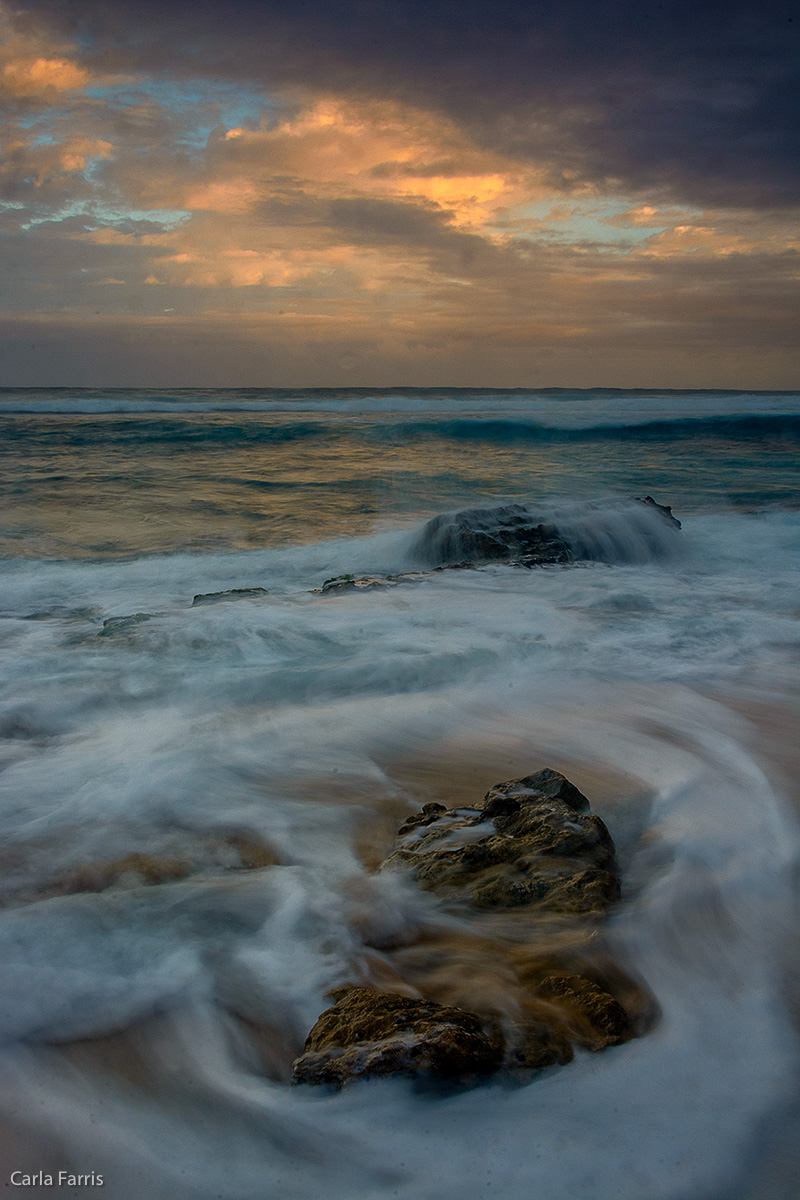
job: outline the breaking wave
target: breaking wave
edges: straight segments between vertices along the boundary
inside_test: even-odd
[[[411,559],[433,567],[452,565],[467,561],[524,559],[533,552],[538,561],[593,561],[611,563],[640,563],[672,557],[679,552],[678,532],[681,526],[671,514],[648,497],[646,501],[624,498],[593,502],[530,505],[516,504],[472,509],[452,514],[442,514],[429,521],[411,547]]]

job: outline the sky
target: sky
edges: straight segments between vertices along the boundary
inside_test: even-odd
[[[627,0],[343,0],[169,0],[0,0],[0,386],[189,387],[511,387],[798,388],[798,366],[800,5],[786,2],[631,3]]]

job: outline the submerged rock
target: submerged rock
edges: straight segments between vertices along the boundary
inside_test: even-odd
[[[346,987],[331,994],[336,1004],[321,1015],[306,1039],[304,1053],[293,1065],[292,1083],[324,1083],[340,1087],[350,1080],[398,1074],[456,1081],[497,1071],[503,1060],[504,1044],[496,1032],[487,1032],[478,1016],[457,1008],[393,994],[380,993],[364,987]]]
[[[553,524],[537,521],[526,506],[513,504],[494,508],[466,510],[455,514],[441,514],[429,521],[412,551],[415,556],[434,565],[461,562],[513,561],[528,565],[567,563],[574,559],[569,545]]]
[[[195,595],[192,602],[192,607],[229,601],[257,598],[268,595],[268,591],[261,587],[252,587],[250,588],[240,588],[217,592]]]
[[[130,633],[135,627],[152,619],[157,614],[138,612],[130,615],[109,618],[103,621],[103,629],[98,633],[98,637],[107,637]]]
[[[559,1009],[572,1041],[583,1048],[594,1051],[625,1042],[634,1036],[634,1024],[624,1008],[610,993],[588,978],[576,975],[564,976],[549,976],[540,983],[537,989],[537,996],[553,1003]]]
[[[325,580],[317,592],[323,594],[380,590],[423,580],[436,571],[472,568],[497,561],[526,568],[583,562],[643,562],[673,554],[676,546],[675,537],[681,526],[669,506],[660,505],[650,496],[594,502],[572,502],[556,506],[544,504],[538,511],[529,505],[513,504],[441,514],[428,521],[410,549],[410,558],[429,569],[382,576],[344,574]]]
[[[115,886],[130,887],[162,884],[184,878],[191,874],[191,865],[180,859],[134,852],[119,859],[108,862],[91,862],[75,868],[53,883],[45,892],[52,895],[86,892],[98,893]]]
[[[568,1035],[557,1022],[549,1024],[541,1020],[524,1020],[516,1029],[512,1029],[506,1047],[503,1064],[506,1069],[531,1071],[564,1065],[572,1061],[574,1054]]]
[[[357,576],[349,574],[333,577],[324,581],[321,588],[315,590],[323,595],[337,592],[386,589],[394,587],[401,583],[417,582],[428,577],[433,572],[408,572],[399,574],[384,576]]]
[[[216,877],[222,873],[257,870],[277,865],[281,861],[273,848],[246,833],[233,833],[206,837],[192,845],[181,847],[180,853],[152,853],[132,852],[118,858],[94,860],[77,865],[57,877],[32,885],[25,864],[26,857],[23,847],[18,847],[14,864],[0,863],[5,869],[4,888],[0,895],[0,903],[28,903],[48,898],[83,893],[98,893],[113,889],[128,889],[163,885],[192,877]],[[13,874],[23,881],[14,887]]]
[[[547,769],[537,774],[495,785],[480,803],[471,808],[449,810],[431,804],[401,827],[398,847],[378,869],[407,872],[423,889],[435,892],[448,901],[485,910],[532,905],[563,913],[600,913],[621,895],[616,871],[614,844],[601,818],[587,812],[590,802],[560,773]]]

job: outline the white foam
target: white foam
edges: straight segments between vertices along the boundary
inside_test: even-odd
[[[798,407],[798,393],[750,394],[745,392],[723,393],[671,393],[664,395],[633,392],[609,396],[589,391],[560,395],[533,392],[482,394],[448,391],[433,394],[400,392],[374,395],[342,392],[334,395],[299,393],[260,399],[255,392],[243,400],[240,393],[217,390],[200,392],[178,391],[169,394],[148,396],[146,392],[89,394],[73,391],[34,397],[24,390],[0,395],[0,413],[27,415],[97,415],[229,413],[331,413],[346,416],[394,414],[410,417],[420,416],[430,420],[440,415],[517,420],[525,418],[555,427],[572,428],[621,425],[667,419],[715,417],[720,415],[795,414]]]
[[[758,1126],[791,1091],[798,1049],[778,988],[779,955],[796,918],[790,877],[800,849],[799,833],[749,724],[722,701],[744,687],[793,712],[786,644],[796,646],[797,515],[690,517],[681,561],[520,571],[508,566],[447,573],[384,592],[311,596],[298,585],[313,563],[320,573],[401,559],[409,534],[289,551],[203,559],[156,559],[122,565],[26,564],[13,576],[3,664],[7,681],[4,715],[17,717],[16,755],[0,778],[0,820],[8,841],[47,846],[31,867],[33,883],[82,860],[153,848],[165,831],[247,827],[277,846],[285,865],[231,880],[192,880],[158,888],[50,900],[0,915],[0,942],[14,973],[4,988],[3,1107],[27,1114],[33,1136],[58,1135],[89,1167],[107,1171],[106,1196],[353,1198],[460,1200],[493,1191],[510,1200],[681,1200],[720,1195],[747,1166]],[[486,756],[500,763],[531,753],[530,767],[580,763],[624,773],[652,800],[645,841],[631,853],[628,880],[636,895],[611,925],[614,942],[654,990],[664,1014],[653,1034],[600,1056],[588,1056],[524,1088],[490,1087],[448,1098],[419,1095],[404,1081],[377,1082],[333,1097],[287,1087],[259,1073],[219,1004],[269,1026],[298,1048],[329,987],[357,976],[377,947],[438,919],[432,907],[389,876],[367,877],[352,844],[390,804],[410,812],[417,798],[383,774],[387,760],[437,761],[445,772]],[[160,1082],[152,1099],[111,1082],[98,1108],[96,1085],[50,1050],[13,1041],[90,1035],[166,1009],[162,1032],[146,1049]],[[190,592],[245,585],[245,565],[255,563],[247,583],[280,583],[275,596],[192,609]],[[98,637],[102,618],[151,607],[158,615],[116,637]],[[17,618],[55,601],[98,605],[99,613],[26,621]],[[624,824],[626,803],[610,801],[600,814]]]

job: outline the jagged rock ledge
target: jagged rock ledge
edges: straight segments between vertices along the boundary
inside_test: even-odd
[[[356,985],[340,987],[329,995],[336,1003],[319,1017],[293,1067],[293,1083],[344,1085],[358,1079],[398,1074],[428,1080],[450,1080],[468,1084],[498,1071],[527,1072],[570,1062],[576,1047],[594,1052],[626,1041],[643,1031],[654,1008],[652,998],[614,963],[600,971],[573,951],[559,955],[550,949],[521,979],[528,993],[517,1020],[511,1021],[453,1006]],[[591,812],[587,798],[560,773],[547,768],[529,776],[495,785],[475,806],[453,809],[432,802],[401,825],[394,850],[377,870],[405,873],[420,887],[438,895],[446,905],[478,922],[488,914],[511,913],[528,923],[562,921],[573,932],[582,926],[587,943],[609,906],[619,898],[620,888],[613,842],[603,821]],[[506,969],[514,969],[510,947]]]

